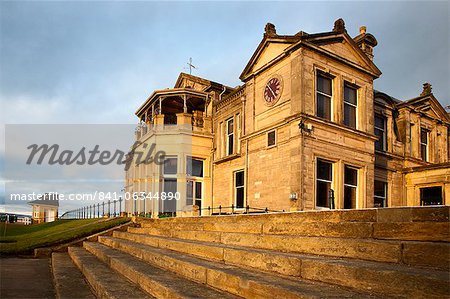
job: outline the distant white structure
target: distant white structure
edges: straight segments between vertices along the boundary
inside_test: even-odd
[[[57,194],[51,193],[47,193],[37,200],[28,203],[33,206],[32,217],[32,222],[35,223],[51,222],[57,220],[58,218],[59,199]]]

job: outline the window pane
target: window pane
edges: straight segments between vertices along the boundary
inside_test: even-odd
[[[332,179],[332,164],[329,162],[328,162],[318,159],[317,162],[317,178],[319,179],[331,181]]]
[[[375,115],[375,127],[383,130],[385,129],[385,118],[379,115]]]
[[[167,158],[164,162],[164,168],[163,170],[164,174],[176,174],[177,172],[177,158]]]
[[[352,104],[357,105],[357,90],[348,86],[344,86],[344,101],[345,101]]]
[[[375,135],[379,137],[379,138],[375,143],[375,149],[381,151],[383,151],[385,149],[384,144],[384,131],[378,130],[380,129],[375,129]]]
[[[269,132],[267,136],[268,140],[267,144],[268,146],[272,146],[275,145],[276,142],[275,137],[275,133],[277,132],[273,131],[270,131],[272,132]]]
[[[235,179],[236,205],[237,208],[243,208],[244,206],[244,196],[245,198],[244,189],[244,171],[237,171],[239,172],[235,172]]]
[[[176,201],[173,197],[171,200],[168,196],[168,199],[164,200],[160,197],[159,202],[159,208],[160,212],[176,212]],[[172,192],[173,196],[174,196],[177,191],[177,180],[175,179],[164,179],[164,185],[163,189],[165,193]]]
[[[332,94],[332,80],[329,78],[323,77],[325,76],[318,75],[317,80],[317,90],[331,96]]]
[[[428,187],[426,188],[421,188],[420,191],[421,201],[421,205],[441,205],[443,204],[442,195],[442,187]]]
[[[203,177],[203,160],[198,159],[194,159],[190,157],[187,158],[187,163],[186,167],[187,167],[186,173],[190,176]]]
[[[187,184],[187,192],[186,205],[192,205],[193,203],[193,181],[188,181]]]
[[[344,124],[347,126],[354,128],[356,128],[356,107],[346,104],[344,104]]]
[[[331,183],[329,182],[317,181],[316,188],[316,206],[321,207],[329,207],[329,194],[331,187]]]
[[[231,120],[227,121],[227,133],[229,134],[233,133],[234,129],[234,123],[233,119],[229,119]]]
[[[424,129],[421,129],[421,143],[426,144],[428,143],[428,131]]]
[[[344,209],[356,209],[356,189],[355,187],[345,186],[344,187]]]
[[[386,183],[384,182],[375,180],[374,185],[374,192],[375,196],[384,197],[386,197]]]
[[[243,171],[239,171],[235,173],[235,186],[238,187],[244,186],[244,173]]]
[[[344,183],[349,185],[356,186],[357,186],[357,171],[356,169],[345,166],[345,172],[344,179]]]
[[[234,142],[234,138],[233,134],[228,136],[228,145],[227,154],[229,155],[233,154]]]
[[[236,208],[244,208],[244,188],[242,187],[236,189]]]
[[[317,94],[317,116],[326,119],[331,120],[331,100],[330,98],[320,94]]]
[[[427,146],[423,144],[421,144],[421,156],[422,160],[427,161]]]
[[[379,197],[374,197],[374,208],[376,208],[387,207],[386,202],[387,201],[383,198]]]
[[[195,198],[197,199],[201,199],[202,197],[202,186],[201,182],[195,182]]]

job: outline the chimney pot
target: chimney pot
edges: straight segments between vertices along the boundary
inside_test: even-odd
[[[365,34],[366,32],[366,26],[362,26],[359,28],[360,34]]]

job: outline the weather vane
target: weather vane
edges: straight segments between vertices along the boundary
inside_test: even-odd
[[[191,63],[193,62],[192,58],[192,56],[191,58],[190,56],[189,61],[187,64],[189,69],[189,74],[192,74],[192,69],[199,69]],[[186,67],[185,69],[187,69]]]

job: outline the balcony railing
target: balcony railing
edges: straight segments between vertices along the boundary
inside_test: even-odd
[[[191,130],[197,132],[211,132],[211,123],[210,118],[204,117],[203,113],[195,110],[193,114],[186,114],[182,113],[178,114],[164,114],[156,115],[152,123],[141,123],[136,126],[135,132],[136,140],[139,140],[149,133],[159,129],[169,130],[174,129],[178,129],[182,128]]]

